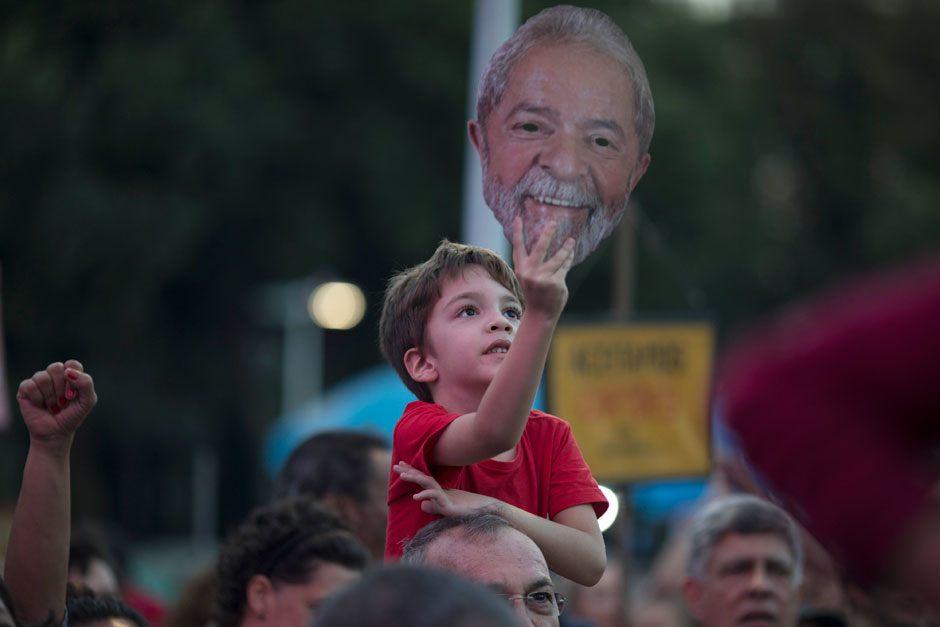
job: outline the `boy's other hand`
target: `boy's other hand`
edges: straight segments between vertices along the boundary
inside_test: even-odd
[[[556,222],[550,222],[542,232],[532,249],[531,253],[527,253],[524,241],[522,218],[518,217],[513,221],[513,253],[514,269],[526,299],[526,311],[537,311],[553,318],[560,316],[569,295],[565,282],[566,275],[573,263],[575,242],[574,238],[568,238],[557,252],[549,258],[545,259],[548,248],[557,227]]]
[[[56,362],[21,382],[16,396],[22,416],[33,441],[53,444],[68,441],[97,402],[92,377],[84,372],[82,364],[74,359],[64,362]]]
[[[434,478],[418,470],[404,462],[398,462],[393,467],[393,471],[397,473],[402,480],[414,483],[423,489],[413,495],[413,499],[421,502],[421,507],[424,512],[434,515],[447,516],[461,515],[484,508],[490,508],[494,513],[498,513],[499,507],[503,503],[497,499],[474,493],[455,489],[443,489]]]

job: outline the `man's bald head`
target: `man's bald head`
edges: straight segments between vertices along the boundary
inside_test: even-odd
[[[446,517],[430,523],[420,530],[403,550],[402,563],[436,568],[460,574],[485,585],[502,595],[514,598],[513,607],[521,625],[533,625],[537,627],[557,627],[560,608],[554,603],[537,611],[536,604],[524,601],[523,597],[542,594],[540,598],[556,598],[549,570],[542,552],[532,540],[501,517],[491,514],[472,513],[464,516]]]

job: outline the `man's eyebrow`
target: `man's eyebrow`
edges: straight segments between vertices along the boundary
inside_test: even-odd
[[[506,588],[503,584],[499,583],[488,583],[490,584],[485,584],[487,588],[491,589],[496,593],[502,595],[509,594],[508,588]]]
[[[527,594],[534,590],[541,588],[547,587],[554,591],[553,583],[551,579],[547,577],[541,577],[534,580],[530,581],[524,589]]]
[[[515,105],[506,115],[506,119],[508,119],[517,113],[522,112],[535,114],[550,117],[558,117],[558,110],[552,107],[536,104],[524,101]]]
[[[723,569],[734,568],[745,565],[752,566],[758,561],[755,558],[747,556],[743,556],[739,557],[736,557],[722,561],[717,565],[719,569]]]
[[[619,139],[623,139],[625,135],[623,128],[615,120],[609,119],[591,119],[581,124],[582,127],[587,129],[596,128],[601,128],[609,130],[615,133]]]

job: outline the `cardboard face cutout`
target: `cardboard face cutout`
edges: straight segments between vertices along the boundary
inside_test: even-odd
[[[639,142],[634,123],[632,82],[618,62],[583,46],[569,45],[551,46],[539,45],[530,50],[518,63],[497,106],[491,111],[484,128],[477,122],[470,122],[470,137],[481,158],[485,199],[510,241],[514,216],[523,216],[526,247],[530,250],[546,225],[553,221],[559,225],[547,254],[553,255],[569,236],[576,240],[574,264],[586,258],[621,221],[630,193],[648,166],[649,155],[639,155]]]

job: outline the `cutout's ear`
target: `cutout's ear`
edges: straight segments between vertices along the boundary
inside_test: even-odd
[[[703,591],[701,583],[693,578],[689,577],[683,582],[681,592],[687,608],[692,616],[697,619],[701,619],[701,602]]]
[[[647,153],[640,158],[631,174],[629,188],[631,193],[646,171],[651,161],[651,155]]]
[[[411,378],[418,382],[425,383],[430,383],[438,380],[438,373],[433,360],[424,354],[417,348],[412,348],[407,350],[404,356],[404,364]]]
[[[250,612],[254,617],[260,620],[264,620],[273,602],[273,587],[270,580],[265,575],[257,574],[250,578],[246,587],[246,612]]]
[[[477,151],[480,160],[481,168],[483,164],[485,152],[485,138],[484,133],[485,131],[481,125],[477,120],[470,120],[468,123],[468,133],[471,143]]]

